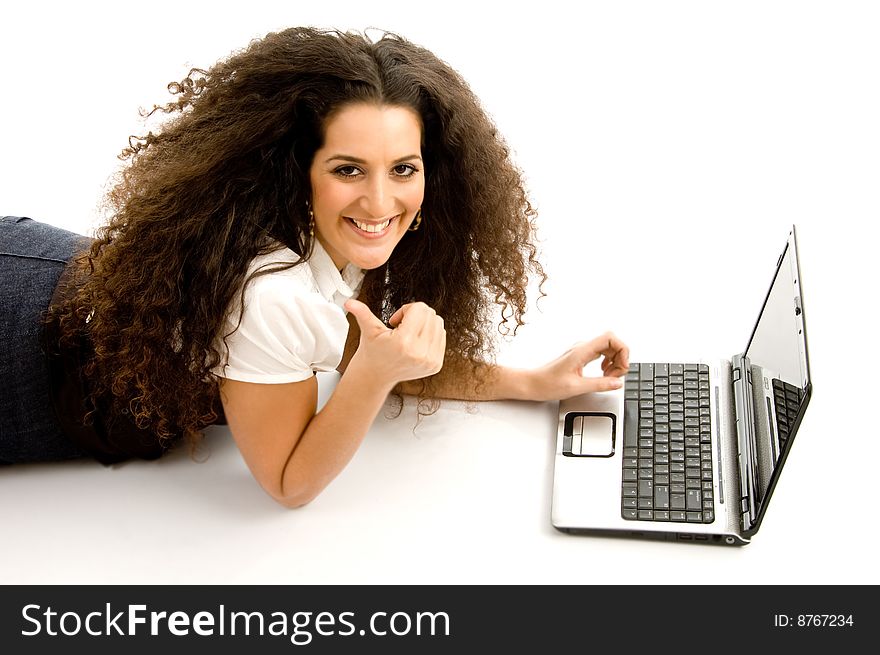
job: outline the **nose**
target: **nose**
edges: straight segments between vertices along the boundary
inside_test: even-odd
[[[362,202],[366,211],[374,218],[385,218],[394,212],[396,201],[392,185],[392,181],[385,175],[377,175],[370,178]]]

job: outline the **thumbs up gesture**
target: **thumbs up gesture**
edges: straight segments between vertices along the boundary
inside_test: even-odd
[[[432,375],[441,370],[445,354],[446,336],[443,319],[429,306],[421,302],[407,304],[400,308],[389,320],[390,328],[372,313],[367,305],[352,298],[345,303],[345,309],[355,317],[361,332],[358,350],[353,357],[352,364],[357,360],[371,371],[377,382],[391,385]]]

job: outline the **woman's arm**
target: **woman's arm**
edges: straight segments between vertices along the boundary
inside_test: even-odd
[[[586,393],[612,390],[622,387],[621,376],[625,375],[629,366],[629,348],[611,332],[589,341],[576,344],[561,356],[543,366],[532,369],[522,369],[479,363],[475,365],[462,361],[447,353],[443,369],[435,378],[435,395],[440,398],[467,400],[501,400],[506,399],[540,401],[559,400]],[[587,364],[601,357],[603,377],[585,377],[582,370]],[[400,393],[417,394],[421,385],[414,382],[402,382],[396,387]]]
[[[465,362],[451,353],[446,353],[442,370],[435,377],[435,396],[442,399],[468,400],[475,401],[512,399],[537,401],[558,400],[586,393],[613,390],[621,387],[621,382],[618,378],[626,374],[629,364],[629,348],[611,332],[587,342],[578,343],[557,359],[537,369],[519,369],[482,363]],[[359,343],[359,327],[353,316],[349,315],[350,328],[344,354],[338,370],[344,372]],[[583,377],[583,367],[599,357],[603,357],[602,367],[603,377]],[[397,385],[394,390],[403,394],[417,395],[422,387],[417,381],[407,381]]]
[[[317,496],[349,462],[396,383],[437,373],[442,366],[445,343],[443,322],[432,309],[421,303],[405,306],[390,319],[391,329],[371,314],[368,308],[358,301],[349,301],[348,308],[358,322],[360,334],[358,347],[326,405],[317,414],[317,383],[314,377],[301,382],[273,385],[224,380],[221,385],[221,398],[230,429],[251,472],[264,489],[281,504],[292,508],[304,505]]]

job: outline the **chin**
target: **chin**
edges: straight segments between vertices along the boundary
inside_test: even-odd
[[[359,268],[363,270],[372,270],[380,268],[387,263],[389,258],[379,259],[374,259],[370,258],[372,259],[359,261],[353,259],[352,263]]]
[[[389,260],[395,248],[386,249],[356,253],[353,253],[349,260],[354,265],[364,270],[371,270],[379,268],[385,265]]]

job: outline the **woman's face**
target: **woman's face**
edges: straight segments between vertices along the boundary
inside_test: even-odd
[[[324,144],[315,154],[310,170],[315,235],[340,270],[349,262],[363,269],[377,268],[387,261],[398,242],[403,238],[423,200],[425,183],[421,147],[421,124],[418,115],[409,108],[359,103],[346,106],[334,114],[326,124]]]

